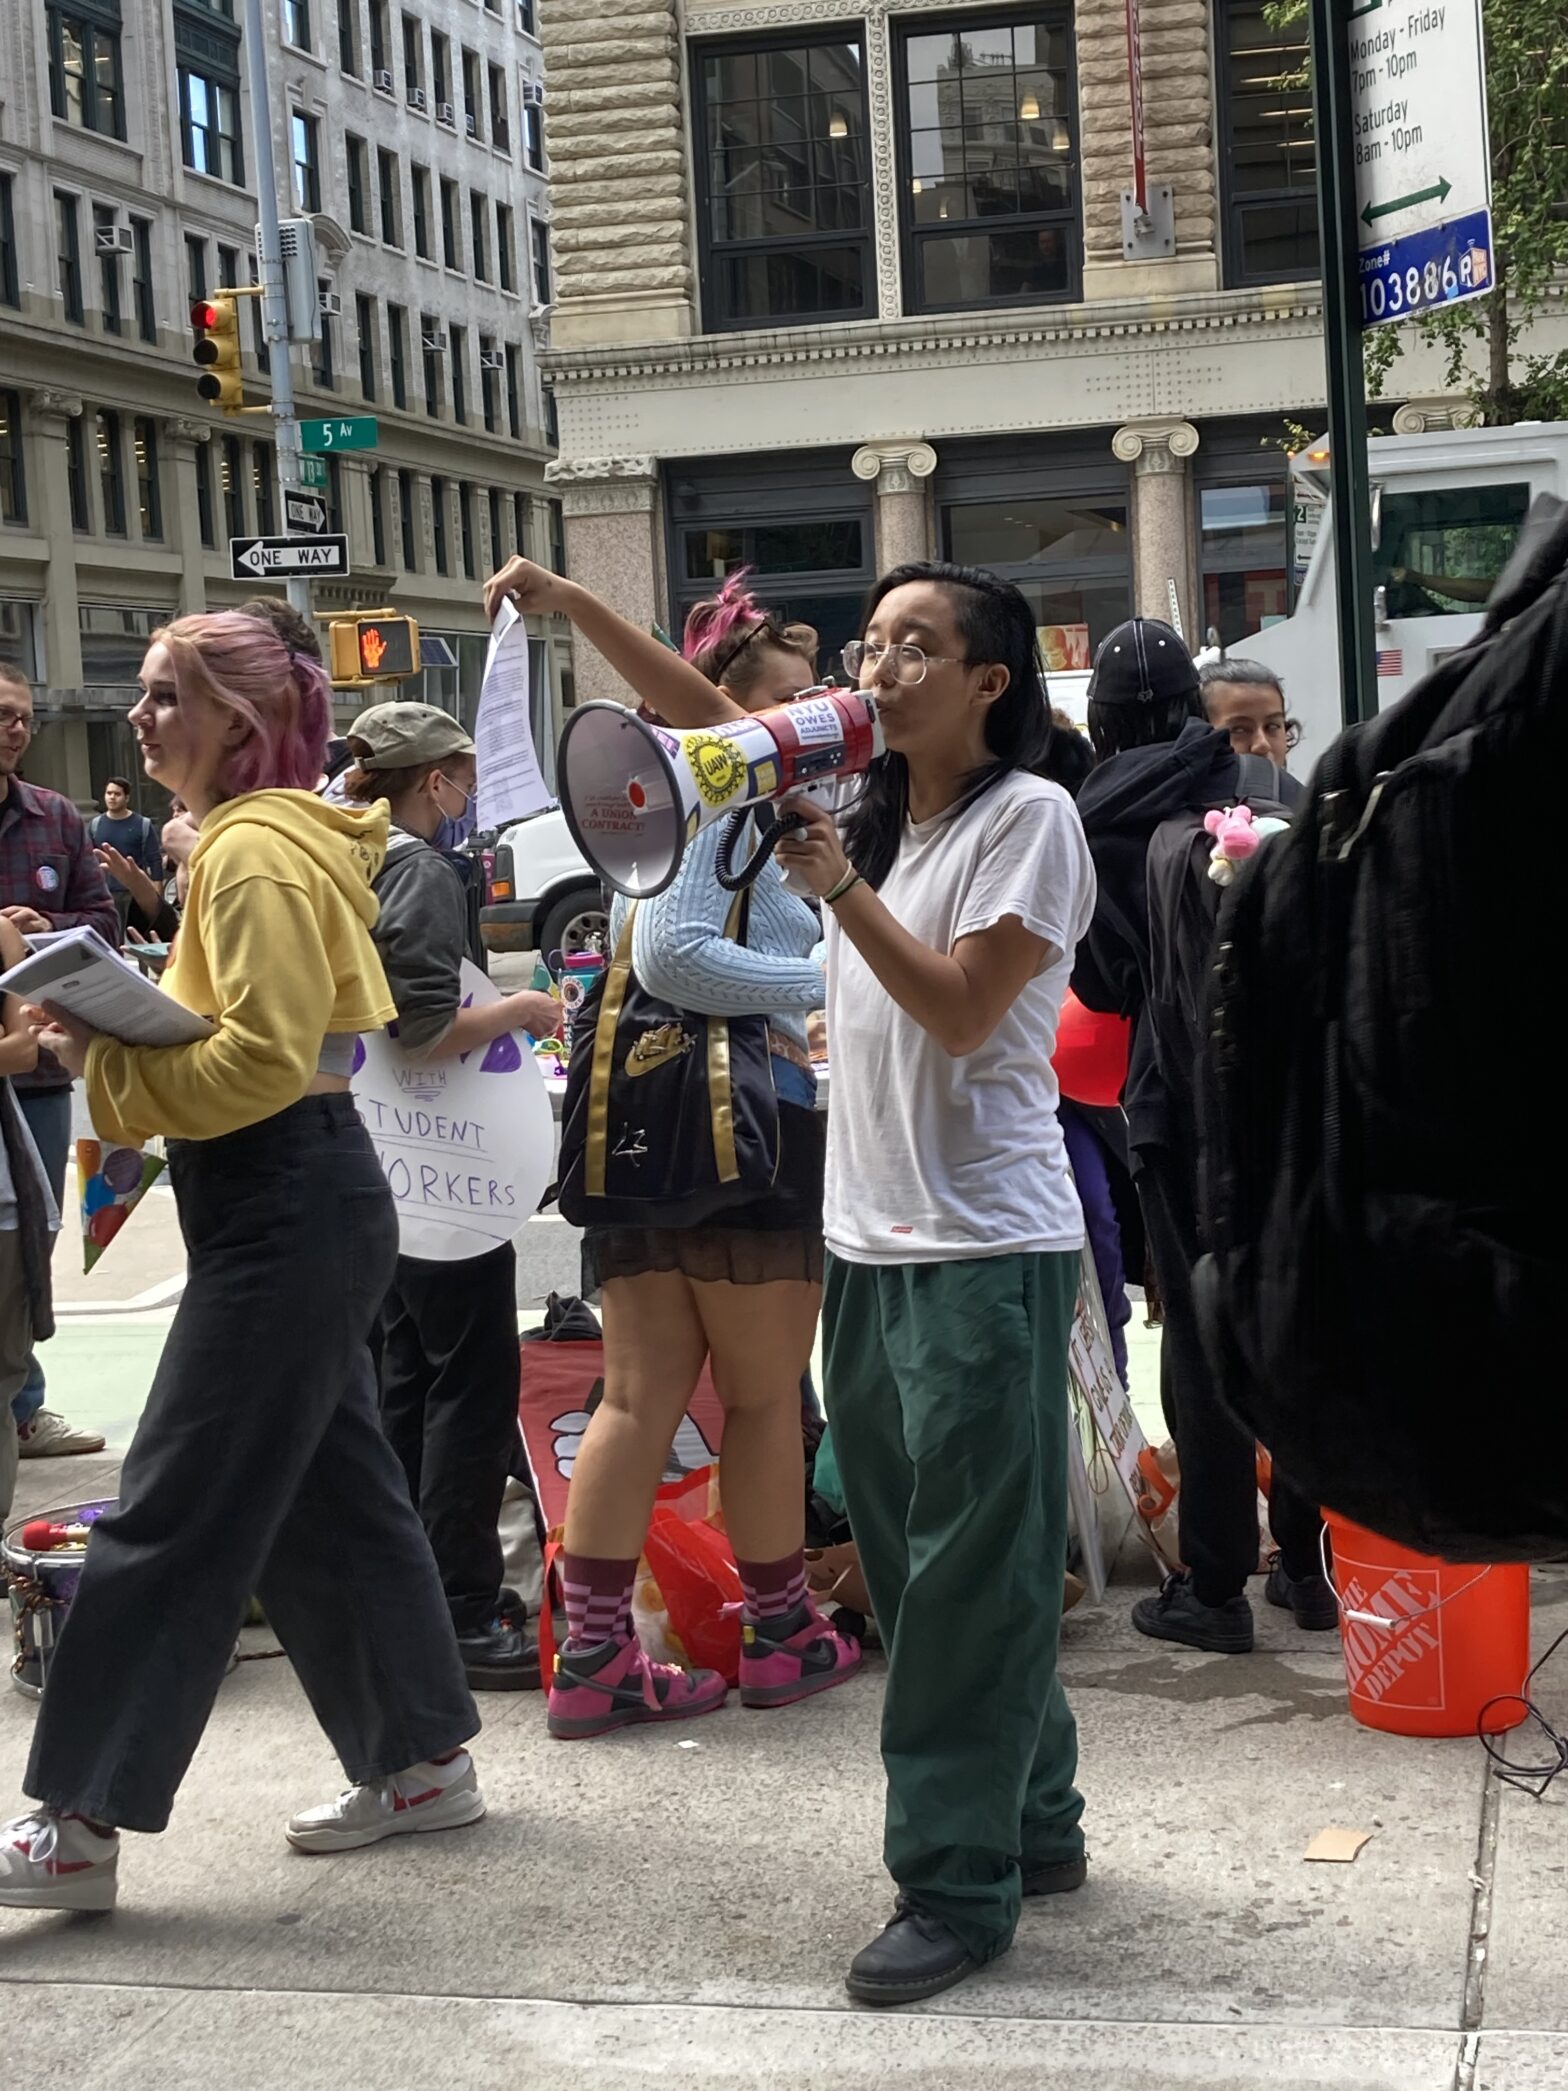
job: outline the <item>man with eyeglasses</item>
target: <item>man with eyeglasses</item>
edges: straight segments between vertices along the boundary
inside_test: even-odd
[[[119,946],[119,919],[109,888],[93,853],[78,809],[63,795],[25,782],[19,773],[34,732],[32,689],[16,670],[0,664],[0,911],[24,935],[76,927],[92,927],[112,946]],[[41,1053],[35,1071],[11,1078],[57,1204],[62,1206],[72,1127],[71,1078],[50,1055]],[[74,1427],[45,1405],[45,1379],[35,1354],[25,1384],[13,1401],[21,1458],[48,1458],[101,1451],[103,1435]]]

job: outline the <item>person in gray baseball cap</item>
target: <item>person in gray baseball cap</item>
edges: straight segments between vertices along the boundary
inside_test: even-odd
[[[381,1410],[383,1427],[401,1460],[437,1560],[470,1687],[496,1691],[539,1687],[538,1652],[524,1634],[525,1618],[503,1590],[498,1516],[517,1438],[518,1365],[514,1249],[509,1242],[478,1256],[443,1263],[401,1255],[382,1313]],[[550,996],[529,990],[465,1007],[460,971],[464,957],[484,966],[460,862],[435,845],[444,823],[462,821],[477,783],[475,744],[455,717],[435,706],[400,700],[373,706],[355,720],[348,736],[355,763],[343,782],[349,801],[388,803],[392,822],[387,855],[374,887],[381,911],[373,933],[397,1011],[399,1044],[424,1060],[470,1052],[509,1030],[552,1036],[560,1009]]]

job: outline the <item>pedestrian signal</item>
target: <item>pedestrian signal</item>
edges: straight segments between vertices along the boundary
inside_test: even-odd
[[[191,305],[191,324],[196,337],[191,355],[203,374],[197,380],[197,393],[203,401],[220,406],[224,412],[241,412],[244,400],[237,298],[221,292],[212,298],[197,300]]]
[[[332,620],[329,626],[332,680],[338,685],[393,681],[418,673],[422,667],[418,626],[411,617],[388,611]]]

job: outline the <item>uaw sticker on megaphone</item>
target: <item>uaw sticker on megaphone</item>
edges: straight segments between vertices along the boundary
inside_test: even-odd
[[[676,876],[683,851],[701,828],[723,815],[832,777],[863,771],[884,749],[873,702],[865,693],[824,688],[804,693],[790,703],[720,725],[677,733],[652,724],[613,702],[592,702],[573,710],[563,731],[558,758],[559,791],[567,822],[582,854],[606,883],[631,898],[648,898],[664,890]]]

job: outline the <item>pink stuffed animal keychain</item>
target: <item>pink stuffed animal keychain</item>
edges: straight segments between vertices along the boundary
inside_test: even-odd
[[[1208,877],[1223,888],[1231,883],[1240,865],[1257,850],[1263,840],[1284,830],[1286,823],[1272,816],[1255,819],[1251,806],[1240,804],[1231,808],[1210,810],[1205,816],[1205,829],[1216,840],[1208,868]]]

